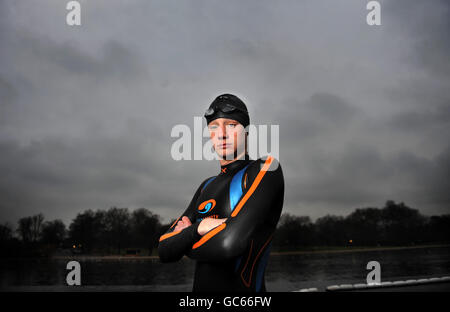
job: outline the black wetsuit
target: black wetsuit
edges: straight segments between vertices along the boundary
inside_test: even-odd
[[[187,216],[193,224],[181,231],[174,231],[177,220],[165,234],[161,236],[158,249],[160,260],[165,263],[180,260],[184,254],[196,261],[193,291],[266,291],[264,278],[265,270],[270,251],[272,237],[282,210],[284,194],[284,180],[282,171],[278,161],[271,157],[265,159],[251,160],[239,160],[222,167],[219,175],[206,179],[197,190],[190,204],[182,216]],[[228,218],[226,222],[208,232],[204,236],[200,236],[197,231],[200,221],[205,217],[220,218]]]

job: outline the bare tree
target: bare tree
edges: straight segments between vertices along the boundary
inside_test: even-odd
[[[56,246],[60,246],[63,242],[65,238],[66,234],[66,226],[60,219],[52,221],[48,221],[43,224],[42,233],[42,241],[43,243],[52,245]]]

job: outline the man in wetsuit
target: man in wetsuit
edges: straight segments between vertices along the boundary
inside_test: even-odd
[[[272,238],[282,210],[284,194],[284,180],[282,170],[277,160],[270,156],[256,160],[250,160],[246,148],[246,128],[249,124],[249,116],[245,104],[236,96],[229,94],[222,94],[214,100],[205,114],[213,146],[220,159],[221,170],[218,175],[208,178],[201,183],[185,212],[176,220],[165,234],[160,237],[158,251],[161,262],[170,262],[177,261],[185,255],[196,261],[193,291],[266,291],[264,276],[270,251]]]

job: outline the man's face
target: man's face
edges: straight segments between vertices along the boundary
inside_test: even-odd
[[[209,123],[208,128],[210,133],[210,137],[215,151],[221,159],[228,160],[232,160],[237,156],[241,155],[245,150],[245,135],[246,135],[244,127],[238,122],[234,120],[225,118],[218,118]]]

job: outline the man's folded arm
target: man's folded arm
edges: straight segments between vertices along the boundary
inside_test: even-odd
[[[187,251],[187,256],[193,259],[207,261],[218,261],[241,255],[247,247],[253,234],[264,226],[271,227],[275,230],[281,211],[284,194],[284,180],[282,170],[278,162],[272,158],[268,158],[258,173],[247,191],[236,206],[228,220],[217,227],[208,232],[193,244],[192,248]],[[267,170],[270,169],[276,168],[276,170]]]
[[[195,241],[201,238],[197,231],[199,222],[195,222],[196,212],[196,208],[195,206],[197,199],[201,192],[204,185],[207,180],[205,180],[196,191],[188,207],[184,212],[159,239],[158,254],[161,262],[172,262],[180,260],[187,251],[191,248]],[[192,224],[180,231],[176,231],[174,230],[178,221],[184,216],[188,217]]]

